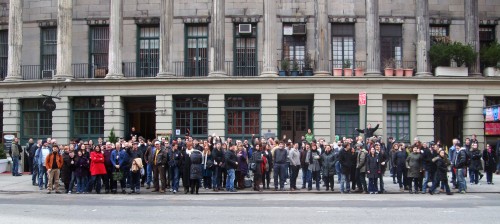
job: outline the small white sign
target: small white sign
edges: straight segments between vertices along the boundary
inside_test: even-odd
[[[176,129],[176,134],[177,136],[181,134],[180,131],[180,129]]]

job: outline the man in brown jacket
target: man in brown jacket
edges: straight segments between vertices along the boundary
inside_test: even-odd
[[[58,190],[59,184],[60,169],[62,168],[63,164],[63,159],[61,155],[59,153],[59,148],[55,143],[52,147],[53,150],[51,154],[46,157],[45,164],[49,178],[48,188],[48,192],[46,193],[50,194],[52,190],[55,190],[56,194],[62,193]]]

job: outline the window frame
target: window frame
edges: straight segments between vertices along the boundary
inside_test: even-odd
[[[429,27],[429,32],[430,44],[431,46],[436,43],[436,40],[433,38],[442,37],[449,37],[450,33],[449,32],[449,25],[444,25],[430,24]],[[445,30],[445,34],[444,36],[440,35],[433,35],[432,29],[434,28],[438,28],[443,29]]]
[[[307,34],[304,35],[300,34],[285,35],[285,26],[292,26],[293,31],[293,24],[304,24],[307,28],[307,23],[302,23],[299,22],[295,23],[283,23],[282,30],[282,41],[281,60],[289,59],[290,65],[290,71],[293,67],[293,62],[296,61],[299,67],[300,72],[304,66],[304,62],[307,52],[308,54],[307,39]],[[297,47],[303,47],[303,51],[297,49]],[[285,43],[290,43],[287,48],[285,47]],[[290,51],[291,46],[293,47],[293,51]],[[288,42],[287,37],[291,37]],[[293,56],[289,53],[293,52]],[[299,44],[303,43],[303,45]]]
[[[159,73],[160,57],[161,52],[160,51],[160,28],[159,24],[152,24],[150,25],[139,25],[137,28],[137,36],[136,65],[136,77],[155,77]],[[147,41],[149,47],[151,47],[155,40],[158,41],[158,48],[150,48],[146,49],[147,51],[146,55],[148,56],[147,60],[143,61],[141,55],[141,41]],[[152,37],[141,37],[141,33],[142,29],[157,29],[158,36]],[[156,53],[157,60],[153,57],[155,57],[154,49],[158,52]],[[153,66],[147,66],[151,64]],[[144,67],[141,65],[146,65]]]
[[[359,136],[358,132],[354,130],[356,129],[354,128],[359,128],[360,122],[360,109],[356,100],[335,100],[335,131],[335,135],[337,135],[342,138],[343,137],[355,139],[355,137]],[[341,122],[345,124],[346,125],[342,129],[345,129],[346,134],[345,136],[341,136],[339,132],[337,132],[337,128],[341,128],[337,126],[337,118],[343,116],[356,116],[357,118],[357,125],[351,126],[348,125],[350,121],[346,120]],[[347,102],[351,103],[356,106],[356,111],[338,111],[339,106],[343,106],[338,104],[339,102],[340,101]],[[349,106],[345,104],[344,104],[345,106]],[[350,134],[353,136],[348,136]]]
[[[225,134],[226,138],[229,138],[243,140],[247,140],[252,141],[252,134],[254,135],[253,137],[260,137],[260,134],[262,126],[262,99],[261,95],[255,95],[225,95]],[[229,134],[229,115],[228,117],[230,111],[242,112],[241,117],[241,127],[233,127],[236,128],[241,128],[241,134]],[[246,133],[245,131],[246,127],[245,123],[245,119],[250,117],[245,115],[250,114],[250,112],[258,112],[258,120],[259,118],[258,125],[256,133]],[[231,107],[227,104],[231,101],[228,100],[235,97],[242,98],[242,102],[240,107]],[[259,106],[255,107],[249,107],[245,106],[246,100],[251,98],[255,98],[259,102]]]
[[[185,24],[184,29],[184,77],[201,77],[208,76],[209,70],[208,64],[209,52],[209,42],[210,28],[208,23],[196,23],[192,24]],[[199,56],[203,53],[200,53],[200,49],[205,49],[205,57],[200,57],[201,59],[192,62],[195,65],[191,65],[191,61],[189,58],[189,45],[188,41],[191,39],[196,39],[196,55]],[[189,31],[191,27],[199,27],[196,29],[205,28],[206,30],[206,35],[194,36],[190,36]],[[199,41],[200,39],[204,39],[206,42],[206,48],[202,48],[198,47]],[[196,32],[199,33],[199,31]]]
[[[387,131],[387,137],[391,136],[398,142],[403,142],[407,144],[411,144],[411,101],[409,100],[387,100],[386,113],[387,119],[386,123]],[[408,116],[407,123],[408,127],[407,128],[407,134],[408,132],[407,139],[405,139],[401,140],[399,134],[399,130],[406,127],[400,127],[399,123],[400,123],[400,121],[403,116]],[[407,103],[407,111],[390,111],[389,108],[391,107],[391,103]],[[391,133],[389,129],[390,128],[389,123],[390,119],[388,118],[391,116],[396,116],[395,125],[396,123],[396,131],[395,133]],[[401,122],[406,122],[404,120],[404,118]]]
[[[208,135],[208,112],[209,106],[208,108],[209,96],[207,95],[173,95],[172,105],[173,111],[172,115],[173,119],[173,130],[181,129],[177,125],[177,111],[189,112],[189,123],[190,135],[194,138],[206,138]],[[206,119],[205,123],[207,124],[206,129],[206,133],[197,134],[193,134],[194,126],[194,112],[206,112]],[[206,107],[193,107],[193,98],[204,98],[207,105]],[[188,107],[177,107],[176,100],[181,99],[187,99],[191,99]],[[184,137],[185,131],[184,133],[181,131],[180,135],[176,135],[176,133],[171,133],[173,134],[173,138]]]
[[[25,98],[20,100],[20,134],[21,138],[20,139],[22,144],[26,143],[30,138],[37,139],[44,139],[48,138],[52,136],[52,129],[53,121],[52,123],[53,116],[52,112],[46,111],[42,106],[42,104],[45,99],[43,98]],[[27,113],[34,113],[36,117],[36,127],[30,127],[37,133],[34,135],[28,135],[25,130],[25,126],[26,122],[25,120]],[[37,103],[37,108],[28,108],[30,109],[25,108],[25,102],[30,100],[37,101],[32,103]],[[43,120],[47,121],[51,125],[45,126],[41,125]],[[41,133],[43,129],[48,129],[47,132],[51,134],[44,135]],[[48,115],[49,119],[42,119],[42,115]]]
[[[234,27],[233,38],[234,39],[233,44],[233,55],[234,60],[233,67],[233,76],[258,76],[258,33],[257,24],[253,23],[235,23],[233,27]],[[252,34],[239,34],[239,24],[251,24],[252,28]],[[244,53],[238,53],[237,49],[238,45],[238,40],[244,40],[245,49],[244,47]],[[248,41],[252,40],[253,38],[254,44],[254,49],[248,47]],[[249,59],[249,50],[253,50],[254,60]],[[245,55],[242,60],[238,60],[239,56],[237,55]],[[243,62],[241,64],[238,62]]]
[[[356,59],[356,45],[355,24],[353,23],[332,23],[331,26],[331,46],[332,64],[332,68],[343,68],[344,61],[349,60],[351,60],[351,67],[349,68],[354,68]],[[339,65],[339,60],[336,60],[334,48],[334,39],[336,38],[341,38],[341,41],[338,43],[341,43],[341,58],[340,63]],[[346,58],[346,57],[350,57],[344,54],[346,50],[346,38],[352,38],[352,61],[350,58]],[[350,31],[345,30],[349,25],[349,29],[353,28],[352,29],[352,34],[339,34],[333,31],[337,29],[336,26],[338,26],[343,31],[347,33]]]
[[[47,70],[56,70],[57,66],[57,28],[56,26],[53,26],[49,27],[45,27],[41,28],[40,33],[40,73],[42,76],[42,71]],[[45,50],[45,46],[50,46],[54,48],[54,54],[46,54]],[[53,36],[56,38],[53,40],[45,40],[45,32],[55,32],[52,34],[48,34],[46,35]],[[45,57],[49,57],[53,57],[51,56],[55,57],[53,59]],[[49,63],[52,61],[53,60],[53,63]]]
[[[89,26],[88,41],[89,39],[89,65],[90,77],[95,78],[96,78],[95,74],[97,69],[98,70],[105,69],[106,74],[108,70],[108,60],[104,60],[104,61],[103,65],[101,65],[94,63],[93,56],[98,55],[105,57],[107,59],[109,59],[109,37],[110,33],[109,26],[107,25],[91,25],[93,26]],[[94,29],[105,29],[103,28],[107,28],[107,41],[103,38],[104,39],[95,40],[93,34],[97,31]],[[105,49],[105,53],[103,52],[99,52],[97,53],[93,52],[94,47],[92,46],[95,46],[95,41],[100,41],[106,42],[108,47],[107,47],[102,48]]]
[[[387,59],[394,59],[395,68],[403,68],[403,55],[404,49],[403,28],[402,24],[393,24],[381,23],[380,26],[380,54],[381,69],[384,69],[384,61]],[[388,58],[384,57],[387,52],[383,50],[387,48],[384,46],[384,40],[391,40],[385,43],[390,43],[390,47],[393,48],[400,47],[399,53],[396,49],[391,49],[390,52],[391,52]],[[398,29],[399,36],[395,34],[394,30]],[[390,30],[389,32],[383,32],[384,28]]]
[[[91,139],[95,141],[100,137],[104,137],[104,116],[105,118],[104,111],[104,96],[97,96],[95,97],[77,97],[73,98],[71,102],[70,125],[70,132],[72,137],[74,138],[87,139]],[[86,113],[87,118],[85,119],[87,132],[83,134],[76,135],[76,118],[75,114],[81,112]],[[91,112],[101,112],[100,116],[102,119],[102,126],[93,126],[92,123],[93,120],[96,120],[94,114]],[[79,99],[88,101],[86,103],[87,107],[83,108],[76,108],[75,104],[77,100],[81,100]],[[102,103],[102,107],[90,107],[92,100],[97,100],[100,99]],[[93,133],[92,130],[97,127],[102,129],[100,133]],[[80,126],[83,127],[85,126]]]

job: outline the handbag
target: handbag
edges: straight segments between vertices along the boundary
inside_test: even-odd
[[[214,164],[213,160],[207,160],[206,163],[206,167],[207,169],[212,168]]]
[[[116,171],[112,173],[112,177],[114,181],[119,181],[123,179],[123,173],[120,171]]]
[[[255,171],[256,169],[256,163],[252,162],[250,164],[250,170]]]

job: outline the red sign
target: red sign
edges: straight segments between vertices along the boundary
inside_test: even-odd
[[[500,123],[485,123],[485,135],[494,136],[500,135]]]
[[[361,106],[366,105],[366,92],[360,92],[359,95],[358,103],[360,107]]]

